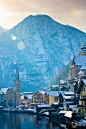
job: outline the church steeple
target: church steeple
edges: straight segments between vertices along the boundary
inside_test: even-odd
[[[16,65],[16,70],[14,82],[14,86],[15,98],[15,105],[20,105],[21,104],[20,95],[21,91],[20,90],[20,82],[19,75],[18,66],[18,62]]]
[[[18,66],[18,62],[16,65],[16,73],[15,78],[17,82],[19,79],[19,75]]]

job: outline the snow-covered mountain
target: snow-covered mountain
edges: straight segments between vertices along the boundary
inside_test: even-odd
[[[1,34],[6,31],[8,30],[4,29],[0,26],[0,34]]]
[[[0,83],[2,87],[14,87],[14,82],[16,65],[16,61],[18,60],[18,64],[20,77],[21,85],[21,91],[28,90],[30,90],[34,92],[36,90],[40,90],[49,85],[51,81],[54,77],[64,66],[68,64],[75,54],[78,54],[79,50],[83,43],[83,41],[86,41],[86,35],[84,32],[80,31],[77,29],[70,26],[63,25],[53,20],[53,19],[46,15],[39,15],[33,16],[31,15],[26,18],[20,23],[16,26],[10,30],[0,35]]]

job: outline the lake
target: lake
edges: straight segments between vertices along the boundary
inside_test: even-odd
[[[50,120],[43,118],[42,120],[38,120],[36,115],[26,114],[21,114],[7,113],[0,113],[0,129],[60,129],[60,127],[59,126],[54,124],[51,122],[48,121]]]

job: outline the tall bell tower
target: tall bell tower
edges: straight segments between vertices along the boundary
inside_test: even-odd
[[[18,62],[16,65],[16,72],[14,82],[14,90],[15,94],[14,98],[15,96],[15,101],[14,105],[17,106],[15,105],[20,105],[21,103],[21,98],[19,97],[21,97],[20,93],[21,95],[20,84],[19,74],[18,67]]]

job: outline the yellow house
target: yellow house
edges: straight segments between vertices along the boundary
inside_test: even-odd
[[[86,117],[86,79],[82,79],[80,82],[79,88],[77,93],[80,94],[80,103],[79,103],[81,107],[80,110],[81,115],[85,115]]]
[[[47,91],[48,99],[48,103],[51,104],[55,103],[59,103],[59,91]]]

